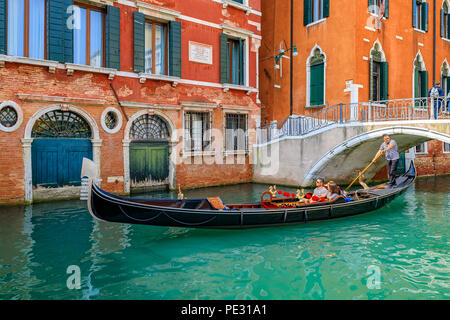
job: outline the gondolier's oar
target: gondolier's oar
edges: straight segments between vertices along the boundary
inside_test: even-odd
[[[384,153],[384,151],[383,149],[383,153],[380,154],[377,158],[373,159],[367,167],[362,171],[360,173],[353,181],[345,190],[346,191],[352,186],[357,179],[359,179],[359,178],[372,164],[376,162],[376,161],[379,157],[380,156]]]

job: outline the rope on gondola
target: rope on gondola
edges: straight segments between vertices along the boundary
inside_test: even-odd
[[[158,215],[155,216],[148,219],[141,219],[135,218],[130,216],[123,210],[121,205],[118,205],[119,208],[126,217],[135,221],[144,222],[148,222],[153,220],[159,217],[162,213],[163,212],[159,212]]]
[[[164,215],[174,221],[178,223],[183,225],[190,226],[202,225],[210,222],[216,218],[217,217],[216,215],[209,219],[203,222],[199,223],[191,223],[183,222],[179,220],[172,217],[166,213],[164,211]]]

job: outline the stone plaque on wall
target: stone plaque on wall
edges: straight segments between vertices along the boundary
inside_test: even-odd
[[[206,64],[212,64],[212,52],[213,48],[212,45],[203,44],[191,41],[189,41],[189,60],[194,62]]]

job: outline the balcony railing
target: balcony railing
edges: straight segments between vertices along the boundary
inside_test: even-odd
[[[338,104],[330,106],[308,115],[293,115],[282,120],[272,122],[270,125],[258,128],[258,144],[269,142],[280,138],[292,136],[301,136],[337,124],[365,122],[400,121],[442,119],[450,119],[450,100],[447,96],[434,99],[430,98],[416,98],[354,103],[344,104]],[[440,106],[439,112],[435,115],[435,108],[431,106]]]

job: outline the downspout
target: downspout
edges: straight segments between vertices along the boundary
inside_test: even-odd
[[[433,87],[435,86],[436,66],[436,0],[434,0],[433,3]]]
[[[294,114],[293,113],[293,51],[291,48],[290,53],[290,115]],[[290,20],[290,46],[292,49],[293,43],[293,0],[291,0],[290,15],[291,15]]]

